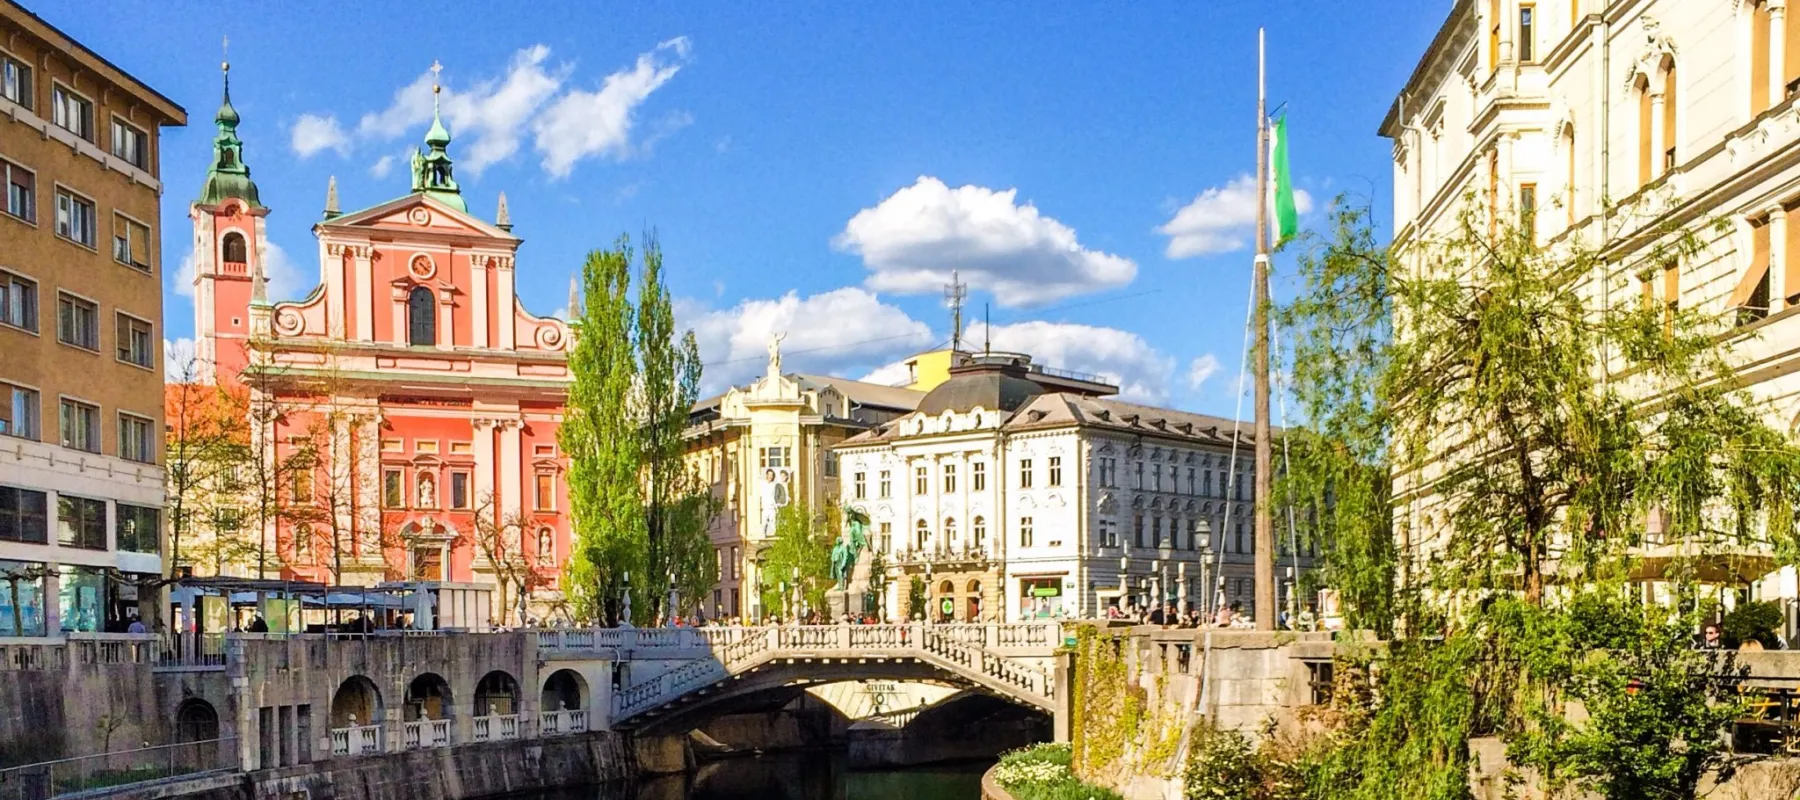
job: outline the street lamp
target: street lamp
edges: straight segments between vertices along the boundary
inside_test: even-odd
[[[1201,518],[1196,527],[1196,532],[1200,538],[1199,548],[1201,576],[1200,580],[1201,590],[1201,615],[1210,620],[1211,610],[1211,582],[1210,577],[1212,560],[1212,527],[1209,519]]]
[[[1123,614],[1134,601],[1130,598],[1129,577],[1129,556],[1122,555],[1119,560],[1119,566],[1118,585],[1120,593],[1119,602],[1128,607],[1119,609]]]

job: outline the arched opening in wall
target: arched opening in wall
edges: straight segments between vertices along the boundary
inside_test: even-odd
[[[477,683],[473,706],[474,716],[494,716],[513,715],[519,713],[520,696],[517,682],[508,672],[496,670],[488,673]]]
[[[940,622],[952,622],[956,611],[955,601],[956,590],[954,582],[950,580],[944,580],[938,585],[937,600],[937,607],[934,611]]]
[[[924,519],[919,519],[916,524],[915,531],[914,552],[919,553],[926,552],[929,541],[929,527],[928,522]]]
[[[330,724],[331,728],[343,728],[376,725],[380,723],[383,706],[379,690],[371,680],[361,675],[354,675],[342,682],[335,692],[331,703]]]
[[[1662,150],[1658,155],[1663,159],[1661,172],[1667,172],[1674,169],[1679,163],[1678,156],[1678,131],[1679,107],[1677,89],[1677,74],[1676,65],[1672,56],[1664,56],[1660,66],[1663,77],[1662,89],[1663,101],[1663,121],[1661,146]]]
[[[1638,184],[1642,186],[1651,180],[1654,146],[1652,139],[1652,102],[1649,79],[1640,73],[1634,81],[1633,88],[1638,100]]]
[[[944,547],[951,549],[953,551],[961,549],[961,544],[957,538],[956,521],[954,517],[946,517],[943,522],[944,540]]]
[[[568,669],[560,669],[549,676],[543,686],[540,699],[541,706],[540,710],[545,712],[584,709],[587,692],[584,679],[577,673]]]
[[[982,601],[982,588],[980,580],[970,580],[967,585],[966,612],[966,622],[977,622],[981,621]]]
[[[437,674],[428,672],[418,676],[408,685],[403,711],[405,721],[417,721],[421,719],[429,719],[440,720],[448,717],[452,708],[450,688],[446,680]]]
[[[175,741],[186,746],[178,747],[175,755],[178,763],[191,769],[207,768],[216,763],[215,755],[219,733],[219,721],[215,708],[207,701],[197,698],[189,698],[178,707],[175,719]]]
[[[428,347],[437,345],[435,301],[429,288],[418,285],[409,292],[407,302],[408,326],[408,343],[413,346]]]
[[[973,547],[978,551],[985,551],[987,530],[986,525],[985,518],[981,516],[975,516],[972,523]]]
[[[247,263],[247,247],[245,237],[239,233],[234,231],[226,234],[222,239],[221,258],[223,262],[242,265]]]

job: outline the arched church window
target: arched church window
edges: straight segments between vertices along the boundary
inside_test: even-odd
[[[409,330],[408,344],[415,346],[436,346],[436,326],[435,303],[431,290],[425,287],[414,287],[407,299]]]
[[[247,248],[245,239],[240,233],[230,232],[225,235],[222,242],[222,255],[223,261],[231,263],[247,263]]]

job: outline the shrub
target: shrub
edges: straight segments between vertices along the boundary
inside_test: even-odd
[[[1726,644],[1734,647],[1743,642],[1753,640],[1759,641],[1765,648],[1774,649],[1778,644],[1776,633],[1784,621],[1780,606],[1774,602],[1751,602],[1738,605],[1722,619],[1721,632]]]
[[[1068,744],[1043,744],[1003,754],[994,773],[995,780],[1018,800],[1120,800],[1119,795],[1109,790],[1085,784],[1076,778],[1070,768],[1072,750]]]

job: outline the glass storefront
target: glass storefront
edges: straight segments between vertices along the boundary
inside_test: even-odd
[[[1044,619],[1058,616],[1063,609],[1062,577],[1042,577],[1040,578],[1022,578],[1018,580],[1019,615],[1020,619]]]
[[[60,627],[62,631],[96,632],[101,631],[105,615],[104,597],[106,598],[104,573],[98,568],[64,565],[58,567]]]
[[[44,565],[30,562],[0,561],[0,636],[46,636],[45,626]]]

